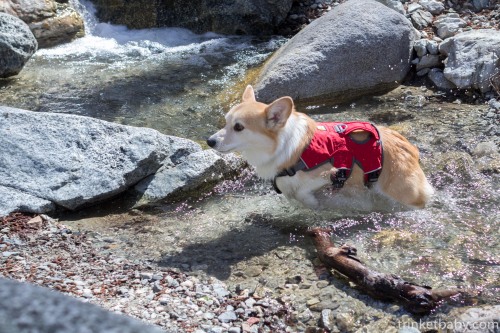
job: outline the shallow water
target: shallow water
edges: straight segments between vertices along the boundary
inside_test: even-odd
[[[182,28],[172,28],[129,30],[125,27],[96,22],[92,15],[92,6],[88,3],[83,3],[88,7],[82,6],[86,11],[86,36],[71,43],[48,49],[41,49],[33,56],[18,76],[0,82],[0,103],[36,111],[48,111],[84,115],[128,125],[151,127],[167,134],[202,140],[216,129],[221,113],[220,102],[228,99],[231,89],[249,69],[259,64],[282,43],[283,39],[260,40],[250,37],[226,36],[209,33],[198,35]]]
[[[399,130],[420,148],[423,166],[437,193],[427,208],[419,210],[362,213],[348,210],[325,212],[317,212],[293,206],[284,197],[273,192],[269,183],[258,180],[250,170],[239,178],[227,180],[211,192],[192,200],[173,204],[160,204],[148,210],[98,217],[101,213],[79,214],[67,218],[73,225],[117,237],[124,243],[122,250],[136,257],[147,258],[160,264],[194,272],[201,270],[233,285],[250,286],[263,278],[268,286],[279,286],[290,276],[312,274],[311,262],[314,258],[314,251],[304,232],[309,226],[327,226],[333,229],[336,243],[351,243],[357,247],[359,257],[371,267],[382,272],[392,272],[415,282],[436,287],[460,286],[469,290],[474,296],[474,302],[497,304],[500,300],[500,247],[498,233],[500,225],[500,179],[498,174],[482,171],[469,153],[479,142],[491,139],[481,134],[482,118],[488,108],[484,105],[462,105],[440,101],[431,91],[418,87],[403,87],[382,97],[345,107],[325,106],[314,108],[318,112],[330,108],[330,113],[313,115],[317,120],[340,119],[357,119],[374,120]],[[425,105],[407,103],[405,96],[410,93],[425,97]],[[390,115],[399,119],[381,121]],[[109,207],[104,207],[101,212],[109,212]]]
[[[265,281],[267,286],[281,286],[288,277],[299,274],[318,279],[311,263],[316,256],[303,232],[308,226],[331,226],[338,243],[349,242],[357,247],[360,258],[379,271],[392,272],[419,283],[440,287],[459,285],[472,290],[480,303],[499,303],[500,285],[500,176],[488,166],[495,158],[473,157],[471,153],[479,142],[494,141],[498,146],[500,139],[485,134],[487,105],[450,102],[425,87],[401,87],[388,94],[344,106],[318,105],[298,109],[312,114],[316,120],[369,120],[399,130],[420,148],[423,167],[437,192],[429,207],[420,210],[361,213],[349,211],[317,212],[295,207],[248,171],[239,178],[227,180],[211,192],[181,203],[162,203],[145,210],[128,210],[120,200],[62,217],[63,222],[75,227],[96,232],[96,237],[110,237],[114,239],[113,251],[193,272],[203,271],[235,286],[254,286]],[[12,79],[0,81],[0,104],[34,110],[80,114],[124,124],[150,127],[165,133],[200,141],[218,129],[232,97],[234,90],[251,69],[260,66],[269,54],[282,43],[281,39],[264,40],[208,34],[196,35],[184,29],[161,29],[130,32],[123,27],[93,23],[89,36],[70,44],[38,52],[19,75]]]

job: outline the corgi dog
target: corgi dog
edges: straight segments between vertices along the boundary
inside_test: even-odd
[[[411,208],[423,208],[434,192],[419,164],[419,150],[399,133],[388,128],[367,123],[338,123],[330,126],[330,123],[317,123],[305,114],[296,111],[291,97],[281,97],[269,104],[258,102],[255,97],[254,89],[249,85],[244,91],[241,103],[231,108],[225,117],[226,126],[206,140],[209,146],[221,153],[240,152],[243,158],[254,167],[258,176],[265,179],[273,180],[275,189],[290,199],[295,199],[310,209],[320,209],[332,207],[331,203],[337,201],[339,207],[346,203],[355,204],[364,201],[364,209],[371,209],[366,204],[366,198],[371,201],[374,196],[384,196]],[[320,162],[306,161],[305,154],[314,155],[310,145],[327,146],[317,140],[316,136],[325,132],[325,127],[331,127],[337,138],[333,140],[342,146],[342,156],[338,155]],[[378,155],[371,162],[367,157],[369,150]],[[363,150],[353,153],[349,152],[349,145]],[[339,166],[342,161],[352,161]],[[355,127],[349,131],[345,131],[351,126]],[[306,157],[315,160],[316,156]],[[366,171],[367,165],[372,167]]]

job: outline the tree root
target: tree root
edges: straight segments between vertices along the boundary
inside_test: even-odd
[[[416,314],[424,314],[429,312],[443,302],[451,297],[460,295],[459,289],[434,290],[430,287],[426,286],[420,286],[404,280],[396,275],[376,272],[366,267],[356,256],[357,249],[347,244],[337,248],[331,240],[331,230],[320,228],[315,228],[307,231],[312,238],[320,259],[327,267],[335,270],[344,275],[350,280],[373,297],[384,300],[390,300],[399,302],[410,312]]]

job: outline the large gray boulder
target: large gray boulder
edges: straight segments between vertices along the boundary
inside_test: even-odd
[[[447,56],[443,73],[445,78],[461,89],[477,89],[482,92],[486,92],[492,90],[492,83],[500,88],[500,31],[489,29],[483,29],[481,30],[473,30],[457,34],[453,37],[449,38],[440,44],[439,49],[441,53]]]
[[[4,12],[17,17],[27,23],[38,42],[39,48],[49,47],[68,42],[76,38],[84,36],[84,24],[83,19],[79,13],[72,7],[71,3],[67,1],[45,0],[0,0],[0,12]]]
[[[34,36],[27,25],[21,20],[11,15],[0,12],[0,78],[10,77],[18,74],[37,49],[38,45]]]
[[[97,16],[100,21],[126,25],[130,28],[148,28],[166,26],[171,26],[187,28],[197,33],[210,32],[234,34],[272,35],[276,28],[286,17],[291,8],[293,0],[204,0],[196,1],[166,0],[154,1],[146,0],[124,1],[92,0],[97,10]]]
[[[274,54],[263,69],[257,81],[256,88],[259,99],[267,103],[278,97],[286,95],[303,102],[320,102],[325,99],[334,102],[347,102],[362,96],[385,93],[397,87],[410,70],[413,44],[418,34],[406,17],[374,0],[351,0],[335,7],[332,11],[311,23],[290,40]]]
[[[73,298],[48,289],[14,281],[0,278],[0,332],[11,333],[94,333],[102,332],[111,333],[165,333],[165,331],[126,316],[112,313],[94,305],[81,302]]]
[[[187,184],[191,190],[206,186],[207,181],[206,176],[214,173],[218,175],[230,172],[235,165],[227,163],[215,154],[204,156],[203,163],[198,163],[195,153],[202,153],[201,146],[190,140],[164,135],[152,129],[120,125],[86,117],[63,114],[33,112],[0,106],[0,197],[7,198],[0,201],[0,215],[5,215],[13,211],[36,212],[46,212],[58,206],[73,210],[110,198],[125,191],[160,170],[166,170],[159,179],[152,183],[157,187],[163,187],[164,196],[157,195],[149,197],[149,201],[168,198],[171,193],[179,194],[179,188]],[[184,183],[174,180],[180,175],[184,178]],[[213,176],[211,181],[222,178]],[[188,171],[194,168],[196,173]]]
[[[0,217],[5,216],[12,212],[16,211],[36,213],[47,213],[52,211],[55,209],[55,205],[50,201],[34,196],[18,190],[0,185]]]

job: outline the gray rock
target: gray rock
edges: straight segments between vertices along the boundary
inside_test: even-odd
[[[219,321],[225,323],[233,321],[237,319],[237,317],[234,311],[227,311],[225,312],[224,312],[218,316]]]
[[[495,1],[493,0],[473,0],[472,3],[475,11],[482,11],[482,10],[490,8],[491,5],[492,7]]]
[[[466,27],[467,23],[462,19],[461,19],[457,13],[451,13],[439,16],[434,22],[434,26],[435,26],[437,30],[437,34],[441,39],[445,39],[453,36],[458,33],[462,31],[462,28]]]
[[[55,205],[51,202],[47,200],[25,193],[9,187],[1,186],[0,184],[0,217],[5,216],[11,213],[16,211],[32,213],[47,213],[52,211],[55,209]]]
[[[187,156],[202,149],[199,145],[189,140],[163,135],[152,129],[119,125],[91,118],[71,115],[34,112],[0,106],[0,185],[49,201],[69,209],[75,209],[113,196],[126,190],[162,167],[178,165]]]
[[[398,0],[377,0],[377,1],[394,10],[404,15],[406,13],[403,4]]]
[[[457,87],[451,82],[446,79],[444,75],[442,70],[437,68],[432,68],[428,74],[429,79],[433,82],[436,87],[441,90],[447,90],[456,89]]]
[[[93,0],[97,10],[97,15],[100,21],[126,25],[130,28],[149,28],[167,26],[183,27],[198,33],[211,32],[230,34],[270,35],[274,33],[275,29],[287,16],[291,8],[293,0],[225,0],[213,1],[207,0],[193,1],[186,5],[186,1],[182,0],[160,1],[141,0],[112,2],[105,0]]]
[[[0,78],[4,78],[16,75],[20,72],[26,63],[37,49],[38,45],[34,36],[27,25],[21,20],[11,15],[3,13],[0,13]]]
[[[424,68],[416,72],[417,76],[423,76],[427,75],[430,71],[430,68]]]
[[[76,333],[101,332],[114,333],[159,333],[164,331],[129,317],[115,314],[107,311],[97,306],[81,302],[71,297],[43,288],[0,278],[0,332],[33,333],[65,333],[69,332]]]
[[[230,293],[224,285],[218,284],[214,284],[213,287],[214,293],[218,296],[216,297],[222,298],[228,296]]]
[[[409,3],[407,9],[408,13],[410,13],[410,14],[416,11],[421,9],[422,7],[419,3],[415,2],[411,2],[413,3]]]
[[[500,110],[500,101],[493,98],[488,101],[489,108],[497,111]]]
[[[415,42],[414,45],[415,52],[416,52],[418,57],[421,57],[427,54],[428,50],[427,49],[428,40],[426,39],[420,39]]]
[[[441,65],[441,62],[438,55],[433,55],[427,54],[420,58],[420,60],[416,67],[417,72],[418,71],[425,68],[432,68]]]
[[[431,24],[433,19],[433,18],[432,14],[427,11],[418,9],[410,14],[411,20],[415,28],[421,30],[425,28]]]
[[[258,98],[264,102],[269,102],[279,97],[288,95],[297,100],[316,103],[321,100],[329,100],[335,102],[345,102],[367,95],[387,92],[397,87],[409,71],[413,45],[417,35],[412,25],[404,16],[373,0],[351,0],[336,7],[328,13],[312,22],[280,48],[267,63],[260,75],[256,87]]]
[[[229,159],[236,158],[231,154],[228,160],[220,156],[212,150],[205,150],[193,153],[184,158],[181,163],[174,165],[167,164],[151,176],[146,178],[137,184],[134,189],[142,196],[138,205],[146,204],[157,200],[174,198],[180,194],[186,194],[195,189],[198,191],[205,187],[211,187],[222,179],[226,175],[234,170]]]
[[[461,33],[441,43],[439,48],[441,53],[447,56],[445,64],[444,75],[447,79],[455,84],[458,88],[463,89],[473,88],[485,92],[492,90],[491,82],[500,85],[500,64],[498,60],[500,57],[500,32],[492,29],[483,29],[481,30],[474,30]]]
[[[442,2],[437,1],[433,0],[420,0],[419,3],[424,9],[428,11],[432,14],[434,15],[438,15],[442,13],[445,9],[445,8]]]
[[[319,323],[320,323],[320,326],[326,329],[332,330],[333,328],[333,315],[332,310],[328,309],[325,309],[321,311],[321,315]]]
[[[427,40],[427,45],[426,45],[428,53],[434,55],[438,55],[439,53],[439,45],[437,41],[433,40]]]

